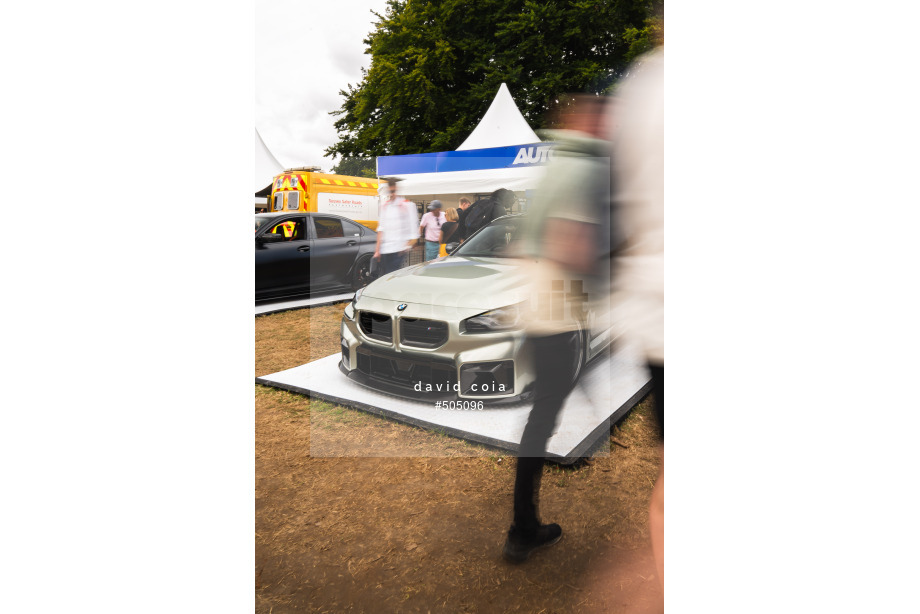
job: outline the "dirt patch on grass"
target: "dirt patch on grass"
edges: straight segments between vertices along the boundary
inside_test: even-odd
[[[593,459],[579,469],[549,465],[544,472],[541,507],[543,520],[562,524],[564,540],[518,567],[501,560],[500,551],[510,520],[514,459],[492,450],[357,411],[256,385],[256,611],[261,612],[319,611],[392,612],[660,612],[661,595],[648,542],[647,505],[660,460],[649,398],[644,400],[611,434],[628,448],[611,444],[610,456]],[[338,352],[338,326],[344,304],[256,318],[256,374],[260,376]],[[321,458],[310,455],[310,429],[337,429],[336,439],[384,455],[398,440],[398,454],[415,454],[413,458]],[[471,447],[480,456],[469,459]]]

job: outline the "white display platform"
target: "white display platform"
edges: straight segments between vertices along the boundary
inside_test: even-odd
[[[302,308],[328,305],[349,300],[354,296],[354,292],[291,300],[257,304],[255,307],[255,316],[265,315]]]
[[[376,391],[349,379],[339,369],[340,354],[335,354],[291,369],[256,378],[257,383],[282,389],[377,414],[427,429],[436,429],[461,438],[510,451],[516,453],[532,404],[526,403],[475,410],[444,410],[435,407],[435,400],[414,400]],[[644,364],[627,348],[618,348],[612,355],[595,360],[586,367],[576,387],[567,399],[557,422],[556,430],[547,446],[547,456],[563,464],[573,462],[590,450],[599,439],[608,437],[610,424],[622,418],[650,389],[650,377]]]

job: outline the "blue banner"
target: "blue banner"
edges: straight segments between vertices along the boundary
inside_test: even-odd
[[[494,169],[524,166],[538,166],[547,164],[551,158],[552,142],[543,142],[532,144],[472,150],[389,156],[377,157],[377,174],[382,177],[394,175]]]

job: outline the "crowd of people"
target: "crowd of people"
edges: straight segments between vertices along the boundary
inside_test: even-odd
[[[398,181],[393,178],[387,178],[388,195],[381,203],[378,215],[377,246],[374,257],[380,265],[380,274],[385,274],[406,266],[407,256],[415,245],[423,244],[423,260],[428,261],[444,256],[478,230],[499,217],[511,213],[515,197],[510,190],[500,189],[472,203],[468,197],[459,198],[457,207],[445,208],[442,201],[435,199],[428,204],[427,211],[419,221],[416,205],[398,194]]]

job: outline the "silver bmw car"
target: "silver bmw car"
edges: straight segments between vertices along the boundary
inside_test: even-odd
[[[358,291],[344,312],[341,327],[341,371],[353,380],[376,390],[418,399],[463,399],[495,402],[516,402],[531,398],[535,376],[530,342],[524,332],[528,312],[523,307],[532,290],[524,262],[515,253],[514,245],[524,231],[523,214],[500,217],[475,234],[446,257],[401,269],[382,277]],[[587,317],[569,337],[579,361],[575,373],[576,379],[585,365],[609,345],[609,329],[597,330]]]

